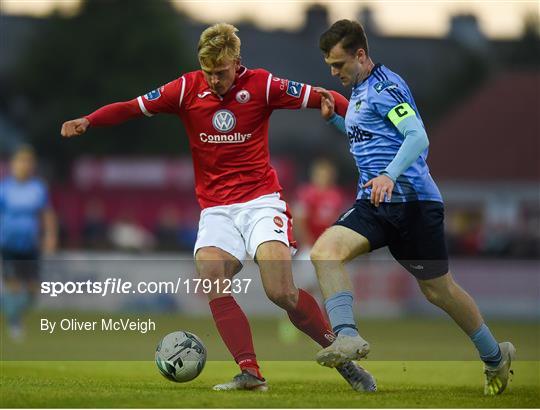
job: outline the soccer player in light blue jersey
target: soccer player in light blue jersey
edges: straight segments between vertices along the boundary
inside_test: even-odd
[[[47,189],[44,183],[33,175],[35,166],[35,155],[33,149],[28,146],[23,146],[14,153],[10,163],[10,175],[0,181],[0,248],[2,259],[2,277],[4,285],[1,297],[3,315],[8,325],[9,335],[15,340],[23,338],[22,318],[25,311],[30,305],[38,288],[38,263],[41,253],[52,253],[56,249],[57,241],[57,233],[56,218],[49,201]]]
[[[332,327],[337,337],[333,344],[317,353],[317,362],[332,368],[346,360],[360,359],[369,353],[369,344],[360,336],[353,317],[353,298],[352,287],[343,263],[386,245],[395,259],[416,278],[421,290],[429,301],[444,310],[473,341],[485,366],[485,395],[501,394],[506,387],[515,350],[511,342],[497,343],[484,321],[474,300],[453,279],[449,271],[443,224],[444,214],[443,200],[426,163],[429,142],[423,123],[409,87],[400,76],[381,64],[374,64],[369,55],[368,42],[360,23],[342,19],[331,26],[320,38],[320,47],[333,76],[338,77],[344,86],[352,86],[352,93],[346,117],[342,118],[335,113],[331,94],[322,89],[322,114],[328,121],[347,135],[352,153],[360,174],[356,202],[334,225],[322,234],[312,249],[311,258],[315,267]]]

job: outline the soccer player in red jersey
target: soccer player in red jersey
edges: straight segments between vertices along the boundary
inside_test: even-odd
[[[292,323],[323,347],[330,346],[333,336],[314,298],[294,285],[291,271],[292,225],[288,207],[281,197],[281,187],[276,173],[269,163],[268,120],[274,109],[320,108],[321,96],[308,85],[276,77],[262,69],[249,69],[241,65],[240,42],[234,26],[222,22],[203,30],[198,45],[198,54],[201,70],[187,73],[151,92],[132,100],[107,105],[84,117],[65,122],[61,131],[62,136],[70,137],[82,134],[90,127],[111,126],[136,117],[165,113],[177,115],[187,130],[194,166],[196,195],[202,209],[194,252],[199,278],[222,281],[231,278],[242,269],[242,261],[248,256],[257,260],[264,289],[269,299],[286,311]],[[221,337],[242,371],[231,382],[213,386],[217,390],[267,390],[267,384],[260,372],[253,346],[251,331],[247,318],[232,296],[223,292],[222,286],[208,293],[210,309]],[[354,362],[349,362],[339,371],[355,390],[374,389],[374,379]],[[345,116],[348,101],[335,92],[338,112]]]
[[[307,184],[300,186],[297,192],[297,202],[294,208],[295,218],[295,227],[298,228],[296,232],[300,234],[300,241],[307,246],[311,247],[327,228],[333,225],[333,224],[342,211],[345,205],[345,196],[342,190],[336,184],[336,169],[333,163],[329,159],[320,158],[312,164],[310,172],[310,180]]]

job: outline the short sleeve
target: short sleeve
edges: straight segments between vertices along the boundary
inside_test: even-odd
[[[295,109],[306,108],[311,90],[312,86],[294,81],[273,76],[270,72],[268,75],[266,91],[267,103],[272,109]]]
[[[137,98],[137,101],[142,112],[147,116],[151,116],[158,113],[178,113],[183,99],[185,88],[185,77],[181,77],[164,85]]]
[[[386,118],[395,107],[404,104],[411,104],[404,89],[399,87],[399,84],[389,80],[384,80],[370,85],[369,95],[370,95],[369,101],[376,111],[381,117]]]

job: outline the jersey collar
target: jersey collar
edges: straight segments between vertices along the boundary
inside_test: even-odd
[[[362,85],[372,76],[373,72],[380,68],[383,65],[379,63],[376,63],[366,78],[365,78],[360,82],[357,83],[353,85],[352,90],[355,91]]]
[[[216,96],[218,99],[223,100],[224,97],[235,88],[237,84],[239,79],[244,75],[245,75],[248,70],[245,66],[241,65],[238,70],[237,70],[235,79],[232,85],[228,91],[223,96],[213,93],[210,88],[206,83],[207,86],[204,91],[210,91],[212,95]]]
[[[245,66],[241,65],[238,70],[237,73],[236,80],[237,80],[245,74],[248,70]],[[236,81],[235,82],[236,84]]]
[[[234,89],[242,76],[245,75],[248,70],[245,66],[241,65],[238,70],[237,70],[235,79],[232,85],[225,95],[226,95]],[[225,96],[221,96],[222,98]]]

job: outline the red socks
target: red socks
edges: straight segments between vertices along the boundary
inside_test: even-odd
[[[253,345],[252,336],[248,320],[243,312],[232,296],[223,296],[209,302],[210,308],[218,330],[223,341],[242,370],[246,370],[262,379]],[[335,338],[316,301],[311,295],[300,288],[296,309],[288,312],[291,322],[300,330],[309,336],[323,347],[329,346]]]
[[[243,312],[232,296],[223,296],[209,302],[210,308],[218,330],[222,339],[230,352],[242,370],[246,370],[258,377],[263,378],[260,372],[253,346],[252,336],[248,320]]]
[[[324,348],[330,345],[335,338],[333,333],[325,319],[317,302],[310,294],[299,288],[299,294],[297,306],[293,311],[289,311],[288,315],[292,323],[301,331],[309,336]]]

